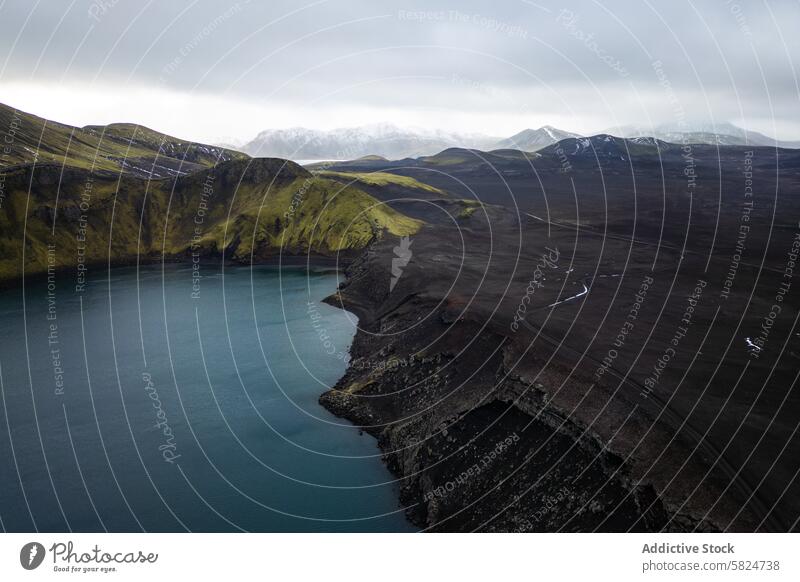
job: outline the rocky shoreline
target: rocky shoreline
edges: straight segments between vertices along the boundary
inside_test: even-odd
[[[602,436],[588,428],[552,395],[552,389],[570,373],[553,362],[534,382],[513,361],[523,342],[496,322],[506,319],[499,310],[490,321],[481,319],[482,309],[467,309],[469,277],[449,286],[430,276],[432,269],[448,270],[436,264],[436,240],[442,240],[441,230],[428,228],[417,235],[418,254],[393,293],[388,292],[393,242],[384,241],[346,268],[347,280],[336,294],[326,299],[329,304],[347,309],[359,316],[359,329],[352,344],[350,366],[334,388],[320,396],[320,403],[334,414],[347,419],[376,438],[384,461],[401,485],[400,499],[410,520],[424,531],[658,531],[715,530],[713,525],[687,515],[671,512],[650,483],[640,482],[623,458]]]

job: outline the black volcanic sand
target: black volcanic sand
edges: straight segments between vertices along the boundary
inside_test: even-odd
[[[620,155],[618,140],[563,159],[547,153],[534,160],[468,152],[466,161],[444,165],[434,161],[363,162],[336,170],[397,171],[448,191],[453,198],[475,198],[487,204],[469,216],[458,216],[451,200],[438,206],[411,201],[392,204],[428,219],[429,225],[411,239],[412,256],[390,293],[396,239],[382,241],[348,268],[348,281],[329,301],[355,312],[361,318],[348,373],[320,402],[376,436],[389,466],[402,482],[402,499],[413,522],[434,531],[785,531],[798,530],[800,453],[798,377],[800,281],[786,274],[800,219],[800,152],[792,150],[671,146],[660,158],[647,151]],[[745,198],[749,167],[752,159],[753,198]],[[764,333],[769,329],[760,349],[746,345]],[[522,308],[525,317],[514,325],[514,314]]]

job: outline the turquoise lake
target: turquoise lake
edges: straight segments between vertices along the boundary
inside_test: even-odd
[[[398,485],[382,463],[375,440],[322,408],[317,398],[343,375],[349,347],[356,329],[355,316],[320,302],[336,289],[340,275],[329,269],[250,267],[201,268],[199,281],[187,264],[116,269],[93,277],[82,292],[76,292],[73,274],[60,272],[50,283],[45,279],[0,292],[0,374],[2,385],[0,424],[0,465],[4,486],[0,494],[0,520],[7,531],[413,531],[398,503]]]

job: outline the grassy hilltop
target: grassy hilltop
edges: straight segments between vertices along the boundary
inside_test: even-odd
[[[188,174],[199,169],[210,167],[219,162],[249,158],[246,154],[223,148],[183,140],[140,126],[125,123],[79,128],[44,119],[0,104],[0,127],[3,148],[0,152],[0,165],[4,167],[31,164],[54,164],[83,169],[114,171],[144,177],[158,178]]]
[[[280,254],[310,253],[325,255],[362,249],[373,240],[388,235],[404,236],[416,232],[422,223],[397,212],[356,187],[314,174],[290,161],[266,158],[256,159],[203,144],[189,144],[143,128],[121,125],[77,130],[1,107],[18,121],[11,126],[15,155],[0,160],[0,281],[46,271],[49,266],[68,269],[82,265],[131,263],[137,259],[179,258],[191,255],[220,256],[236,261],[262,260]],[[163,166],[166,160],[182,169],[165,177],[145,176],[137,168]],[[49,161],[40,153],[35,164],[28,146],[37,132],[44,137],[38,151],[48,153]],[[136,165],[127,158],[117,159],[108,152],[120,153],[120,148],[137,153]],[[80,147],[76,147],[75,135],[81,135]],[[100,136],[93,142],[86,136]]]

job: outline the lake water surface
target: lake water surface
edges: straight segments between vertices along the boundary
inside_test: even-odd
[[[353,315],[319,302],[336,289],[338,275],[335,271],[268,267],[203,268],[199,282],[185,264],[117,269],[94,279],[79,293],[72,274],[58,274],[53,285],[40,281],[0,293],[0,375],[2,382],[0,425],[0,521],[8,531],[238,531],[412,531],[398,504],[398,486],[381,462],[375,440],[322,408],[316,399],[342,376],[356,323]]]

